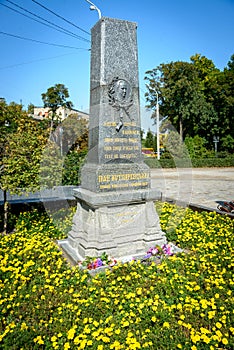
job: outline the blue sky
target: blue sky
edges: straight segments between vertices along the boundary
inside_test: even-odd
[[[0,32],[11,34],[12,36],[0,33],[0,45],[1,49],[0,62],[0,97],[4,97],[8,104],[12,101],[23,104],[26,109],[30,102],[37,106],[42,105],[41,94],[54,84],[61,83],[68,88],[74,107],[80,110],[88,111],[89,99],[90,43],[90,30],[98,20],[98,11],[90,11],[88,3],[84,0],[36,0],[42,5],[79,27],[83,30],[69,24],[37,4],[32,0],[0,0]],[[145,105],[144,95],[145,89],[144,77],[146,71],[154,68],[161,63],[167,63],[173,61],[189,61],[192,55],[199,53],[212,60],[217,68],[223,70],[234,53],[234,0],[137,0],[95,0],[95,4],[100,8],[103,16],[128,20],[138,23],[137,35],[139,66],[140,100],[141,108]],[[8,6],[38,20],[42,20],[13,5],[13,3],[61,27],[73,33],[81,38],[66,35],[20,14],[6,7]],[[18,36],[44,42],[77,48],[59,47],[16,38]],[[142,114],[142,128],[150,127],[150,115]]]

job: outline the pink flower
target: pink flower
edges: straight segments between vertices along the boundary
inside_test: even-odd
[[[162,247],[164,254],[169,255],[173,255],[173,247],[169,244],[164,244]]]
[[[152,249],[151,254],[153,255],[157,255],[159,251],[158,250],[156,247]]]

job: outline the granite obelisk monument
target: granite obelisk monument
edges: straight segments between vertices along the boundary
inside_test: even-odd
[[[75,260],[81,260],[88,256],[98,257],[104,252],[114,257],[119,258],[130,255],[137,256],[145,253],[152,244],[162,244],[166,243],[165,235],[161,230],[158,216],[153,202],[161,196],[158,190],[151,188],[150,177],[150,170],[143,160],[141,149],[141,130],[139,100],[138,62],[137,37],[136,33],[137,29],[136,23],[123,20],[102,17],[92,29],[91,60],[90,95],[89,144],[89,150],[86,163],[82,168],[81,177],[81,185],[74,193],[77,200],[77,209],[73,221],[73,225],[67,239],[61,244],[63,249]]]

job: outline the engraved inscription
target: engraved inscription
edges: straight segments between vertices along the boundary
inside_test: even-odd
[[[131,173],[117,174],[103,175],[99,175],[98,178],[98,182],[106,182],[113,181],[134,180],[149,179],[149,173],[147,172],[143,172],[141,173]]]
[[[137,172],[135,173],[127,173],[108,174],[98,175],[98,182],[100,190],[132,189],[135,188],[145,188],[149,187],[149,182],[150,176],[149,172]]]

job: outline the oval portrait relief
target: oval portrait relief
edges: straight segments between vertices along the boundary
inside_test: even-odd
[[[125,106],[132,102],[132,90],[130,85],[126,80],[117,78],[114,78],[111,84],[110,83],[109,94],[109,100],[110,104],[121,107],[121,106]]]

